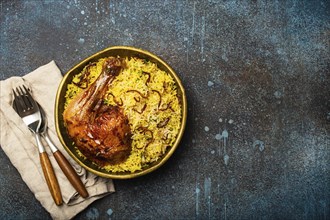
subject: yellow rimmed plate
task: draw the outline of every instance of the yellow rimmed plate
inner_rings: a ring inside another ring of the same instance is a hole
[[[172,155],[178,146],[183,135],[186,123],[187,113],[187,104],[185,90],[179,78],[172,68],[163,60],[150,52],[137,48],[125,46],[114,46],[116,47],[111,47],[98,52],[80,62],[68,71],[64,76],[58,88],[55,105],[55,123],[58,136],[63,146],[74,160],[87,170],[97,175],[104,177],[115,179],[126,179],[133,178],[147,174],[157,169],[165,163]],[[90,161],[82,157],[76,150],[72,144],[72,141],[68,135],[64,124],[63,115],[66,91],[67,89],[67,85],[71,83],[74,76],[81,72],[86,65],[92,62],[97,62],[98,60],[110,56],[131,57],[136,57],[150,61],[157,64],[158,68],[166,72],[172,76],[176,84],[177,84],[179,100],[182,106],[182,114],[179,133],[174,143],[158,161],[139,171],[133,173],[129,172],[113,172],[107,171],[99,167]]]

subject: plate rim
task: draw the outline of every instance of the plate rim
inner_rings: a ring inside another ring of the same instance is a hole
[[[174,152],[178,147],[183,135],[185,129],[187,118],[187,100],[185,90],[182,83],[180,79],[176,73],[164,60],[152,53],[148,51],[134,47],[128,46],[112,46],[99,51],[84,59],[75,65],[66,72],[63,77],[58,87],[56,95],[55,104],[55,122],[56,132],[60,141],[64,148],[76,162],[87,170],[99,176],[108,178],[117,179],[128,179],[138,177],[149,173],[154,171],[160,167],[171,157]],[[117,173],[112,173],[104,170],[104,172],[97,170],[93,169],[85,164],[81,159],[77,157],[67,145],[62,135],[60,127],[61,122],[60,117],[61,112],[59,112],[59,104],[61,96],[61,92],[63,92],[63,87],[67,82],[68,77],[72,76],[73,72],[78,69],[82,66],[82,68],[89,62],[98,57],[98,59],[103,58],[99,56],[108,52],[118,50],[127,50],[127,51],[145,55],[148,57],[150,57],[160,63],[168,70],[170,75],[174,78],[177,84],[182,95],[182,115],[181,123],[178,135],[173,145],[166,154],[161,160],[154,165],[146,169],[137,172]]]

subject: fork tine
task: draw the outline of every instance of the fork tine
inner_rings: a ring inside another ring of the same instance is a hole
[[[14,89],[12,89],[14,95],[13,106],[14,109],[17,113],[18,109],[17,104],[18,106],[17,99],[18,95],[16,93]]]
[[[28,89],[23,85],[24,86],[19,86],[14,89],[13,88],[14,99],[12,105],[16,112],[22,117],[32,114],[38,111],[39,111],[39,109],[38,105],[32,96],[29,89]]]
[[[24,89],[23,91],[27,99],[26,99],[29,103],[29,104],[31,107],[32,108],[36,107],[36,103],[28,89],[23,85],[23,89]]]
[[[21,87],[19,87],[20,92],[20,96],[22,99],[24,103],[25,109],[29,110],[35,108],[36,106],[35,102],[31,95],[24,85]]]
[[[20,86],[19,85],[16,89],[16,91],[18,94],[18,96],[22,96],[23,94],[23,92]]]
[[[14,98],[17,98],[18,95],[16,93],[14,89],[12,89],[14,96]]]
[[[20,109],[20,107],[23,111],[28,109],[28,107],[25,102],[23,98],[24,94],[23,96],[23,90],[22,92],[21,87],[18,87],[17,86],[16,91],[18,95],[15,97],[17,101],[16,104],[17,102],[17,108]]]
[[[29,95],[30,93],[29,94],[29,89],[26,88],[25,85],[21,85],[23,86],[19,88],[22,90],[22,91],[24,95]]]

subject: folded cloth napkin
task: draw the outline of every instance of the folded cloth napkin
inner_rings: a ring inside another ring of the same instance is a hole
[[[12,77],[0,82],[0,115],[1,133],[0,144],[3,150],[20,174],[22,178],[29,188],[34,194],[41,204],[50,214],[55,219],[69,219],[73,217],[94,201],[108,194],[114,192],[114,186],[112,180],[99,177],[87,171],[78,165],[66,152],[57,137],[54,122],[54,105],[57,88],[62,78],[61,72],[53,61],[22,77]],[[12,88],[23,84],[30,88],[33,96],[44,109],[48,120],[48,132],[50,137],[58,148],[73,166],[85,185],[89,194],[88,198],[84,199],[77,193],[59,167],[56,161],[48,147],[46,148],[58,180],[61,189],[64,205],[58,206],[54,203],[44,177],[39,159],[39,154],[35,139],[25,124],[11,106],[13,98]]]

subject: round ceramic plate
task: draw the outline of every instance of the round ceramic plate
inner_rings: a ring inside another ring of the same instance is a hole
[[[164,164],[170,157],[178,146],[183,134],[186,122],[187,112],[187,104],[185,92],[181,82],[174,70],[160,58],[153,54],[144,50],[132,47],[122,46],[117,46],[115,47],[111,47],[96,53],[80,62],[66,73],[59,86],[56,97],[55,112],[55,121],[57,134],[61,142],[70,155],[76,161],[83,167],[94,174],[104,177],[116,179],[125,179],[137,177],[152,172]],[[74,147],[73,142],[68,135],[64,124],[63,115],[66,91],[67,89],[67,85],[71,83],[74,76],[81,72],[86,65],[92,62],[96,62],[101,58],[109,57],[110,56],[119,56],[123,58],[128,57],[137,57],[157,64],[158,68],[166,72],[172,76],[177,85],[179,102],[182,106],[182,114],[179,132],[173,145],[169,147],[163,156],[157,161],[139,171],[133,173],[129,172],[115,172],[107,171],[99,167],[87,159],[81,156]]]

